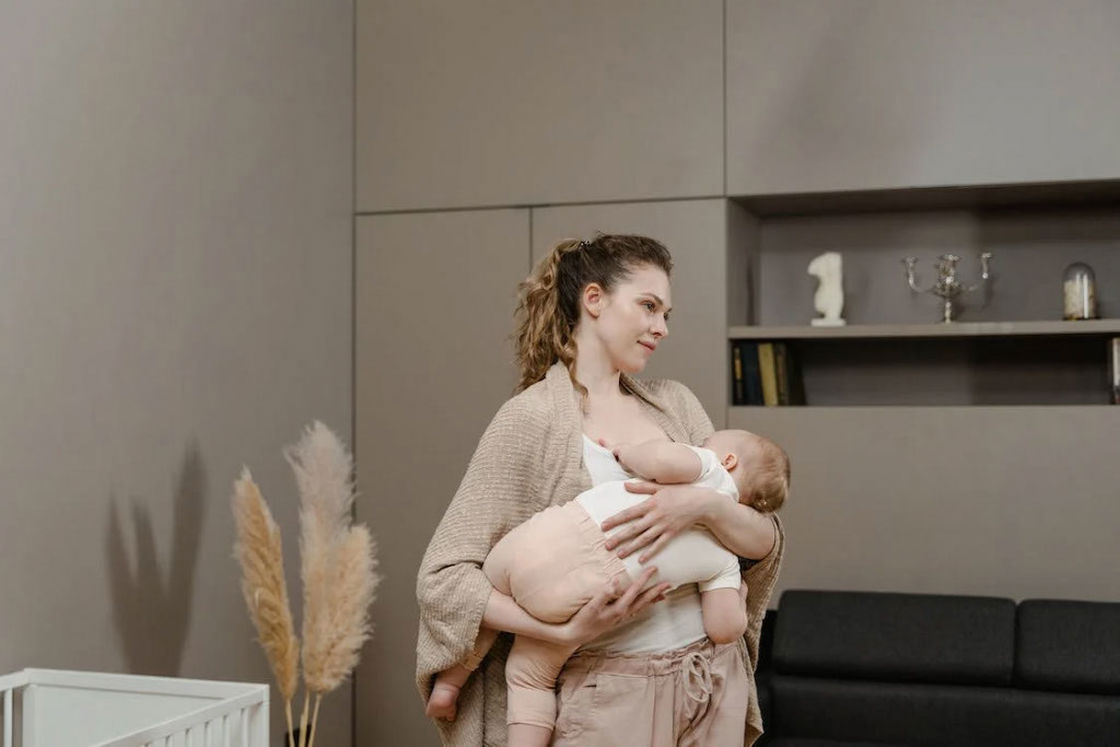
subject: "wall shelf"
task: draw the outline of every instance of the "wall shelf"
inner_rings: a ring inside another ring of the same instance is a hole
[[[949,324],[871,324],[836,327],[788,326],[731,326],[727,332],[730,340],[823,340],[902,338],[911,339],[934,338],[1077,335],[1120,335],[1120,318],[1077,321],[956,322]]]

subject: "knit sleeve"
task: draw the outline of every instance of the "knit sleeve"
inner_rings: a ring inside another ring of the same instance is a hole
[[[492,586],[480,568],[491,548],[508,530],[525,520],[532,512],[533,486],[548,424],[548,416],[527,405],[523,398],[517,397],[504,404],[483,434],[461,482],[431,540],[421,562],[417,580],[417,597],[420,615],[417,649],[416,684],[426,699],[435,674],[462,660],[475,642]]]
[[[778,578],[784,553],[784,529],[777,515],[771,514],[776,536],[774,546],[768,555],[760,560],[743,573],[742,577],[748,588],[747,606],[748,626],[743,638],[744,644],[745,663],[753,681],[758,662],[761,626]],[[752,686],[747,720],[745,746],[750,747],[764,731],[756,687]]]
[[[672,380],[665,380],[664,383],[674,403],[677,415],[681,420],[687,431],[692,445],[698,445],[714,432],[712,421],[697,397],[685,384]]]

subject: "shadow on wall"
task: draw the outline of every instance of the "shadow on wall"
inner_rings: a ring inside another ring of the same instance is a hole
[[[179,674],[190,618],[190,610],[206,500],[206,479],[196,443],[191,443],[188,447],[175,489],[170,568],[165,577],[160,565],[156,540],[148,508],[141,499],[134,499],[131,508],[132,523],[135,533],[135,564],[129,556],[115,496],[111,496],[106,545],[115,626],[130,673],[172,676]]]

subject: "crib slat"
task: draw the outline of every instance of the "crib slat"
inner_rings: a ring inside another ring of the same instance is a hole
[[[13,693],[11,689],[4,691],[4,747],[13,747]]]
[[[223,726],[223,747],[232,747],[231,734],[231,727],[230,718],[228,714],[222,716]]]
[[[241,715],[241,747],[250,747],[249,740],[249,727],[248,708],[244,708],[240,711]]]

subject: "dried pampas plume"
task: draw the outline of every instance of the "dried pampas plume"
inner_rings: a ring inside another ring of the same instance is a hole
[[[369,608],[379,581],[374,542],[365,526],[350,527],[354,500],[353,465],[352,458],[336,435],[317,420],[285,454],[295,473],[300,492],[301,570],[303,585],[303,665],[306,688],[301,731],[306,731],[308,696],[312,691],[316,694],[311,736],[312,741],[321,697],[338,687],[356,666],[362,644],[370,636]]]
[[[375,542],[366,526],[352,526],[354,492],[352,457],[335,434],[317,420],[284,455],[293,468],[300,495],[300,543],[303,590],[303,641],[304,699],[300,725],[300,747],[313,745],[321,697],[339,686],[356,667],[362,645],[371,633],[369,611],[379,582]],[[291,701],[296,689],[300,656],[299,642],[294,633],[285,583],[279,530],[247,469],[235,484],[233,506],[239,536],[234,550],[243,572],[242,592],[285,701],[290,747],[292,743]],[[308,723],[311,692],[316,696],[309,734]]]
[[[281,532],[248,469],[244,468],[240,478],[235,482],[232,503],[238,537],[234,550],[242,571],[241,589],[253,623],[285,703],[289,726],[291,732],[291,714],[290,705],[298,683],[299,643],[295,635],[283,567]]]

